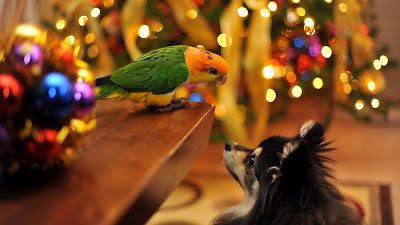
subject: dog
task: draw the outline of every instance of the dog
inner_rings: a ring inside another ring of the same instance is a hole
[[[332,176],[329,168],[324,164],[334,161],[322,154],[335,149],[326,147],[331,143],[326,143],[324,135],[325,129],[323,125],[312,121],[305,122],[296,136],[289,138],[281,136],[273,136],[261,142],[257,148],[253,149],[231,142],[226,143],[224,153],[224,160],[226,167],[231,175],[240,185],[244,191],[244,200],[240,204],[225,211],[212,221],[213,225],[358,225],[363,224],[361,218],[357,215],[355,210],[348,205],[344,198],[329,180]]]

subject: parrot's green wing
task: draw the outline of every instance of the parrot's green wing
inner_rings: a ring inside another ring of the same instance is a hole
[[[189,76],[189,69],[185,62],[185,55],[184,53],[189,46],[180,45],[178,46],[173,46],[157,49],[143,55],[134,62],[122,68],[115,71],[111,74],[110,79],[116,84],[122,87],[129,92],[151,92],[154,94],[166,94],[171,92],[174,90],[187,80]]]

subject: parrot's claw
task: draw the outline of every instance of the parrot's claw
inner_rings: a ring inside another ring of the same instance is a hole
[[[189,106],[189,102],[184,98],[177,98],[179,99],[175,99],[171,100],[170,104],[167,105],[162,107],[156,107],[156,112],[160,113],[165,112],[171,111],[171,110],[175,109],[184,108],[188,108]]]

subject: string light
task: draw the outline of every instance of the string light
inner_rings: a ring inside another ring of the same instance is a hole
[[[266,101],[269,102],[273,102],[276,98],[276,92],[272,89],[267,89],[266,94]]]
[[[299,86],[297,85],[293,87],[291,92],[292,94],[295,98],[299,98],[302,94],[302,88]]]
[[[344,74],[343,72],[340,76],[340,79],[342,83],[347,83],[349,79],[348,74],[344,72]]]
[[[378,108],[380,104],[379,100],[375,98],[373,100],[372,98],[371,105],[373,108]]]
[[[368,88],[370,92],[371,90],[371,92],[375,90],[376,86],[375,82],[371,81],[369,82],[368,83]]]
[[[348,8],[346,4],[344,3],[340,3],[339,6],[339,10],[344,13],[347,12]]]
[[[192,9],[191,9],[187,11],[187,16],[189,19],[193,19],[197,18],[198,14],[196,10]]]
[[[305,26],[312,27],[314,27],[315,24],[314,20],[309,17],[308,17],[306,18],[305,18],[304,22]]]
[[[321,53],[324,58],[330,58],[332,54],[332,51],[330,47],[328,46],[323,46],[321,49]]]
[[[381,64],[383,65],[381,66],[386,66],[388,63],[388,57],[384,55],[380,56],[380,60],[379,58]]]
[[[274,1],[270,1],[268,4],[268,9],[273,12],[277,10],[277,3]]]
[[[35,27],[31,25],[20,25],[15,29],[15,33],[21,35],[21,36],[30,37],[34,37],[39,35],[40,33],[40,31]]]
[[[91,11],[91,16],[94,17],[98,17],[100,14],[100,9],[98,8],[93,8]]]
[[[85,26],[88,20],[88,17],[86,15],[82,15],[84,16],[79,17],[78,22],[79,25],[81,26]]]
[[[217,38],[217,41],[220,46],[223,47],[227,47],[231,45],[232,43],[232,37],[229,35],[225,33],[220,34]]]
[[[108,8],[114,5],[114,0],[103,0],[103,3],[104,7]]]
[[[61,19],[57,21],[56,24],[56,28],[59,30],[61,30],[65,28],[66,24],[66,20],[65,19]]]
[[[274,70],[272,66],[273,65],[269,65],[263,68],[263,75],[265,78],[270,79],[274,77]]]
[[[320,77],[316,77],[313,81],[313,86],[317,89],[321,89],[323,85],[323,81]]]
[[[364,102],[362,100],[358,100],[355,104],[355,108],[358,110],[359,110],[363,109],[364,105]]]
[[[260,13],[262,17],[267,18],[271,16],[269,15],[271,15],[269,10],[265,8],[261,9]]]
[[[350,94],[352,90],[352,89],[351,85],[346,83],[345,85],[344,83],[343,90],[346,94]]]
[[[375,61],[374,59],[373,65],[376,70],[377,70],[381,69],[382,65],[380,61],[381,60],[376,59]]]
[[[293,3],[299,3],[301,1],[299,0],[292,0]]]
[[[286,77],[288,81],[288,82],[293,83],[295,82],[297,78],[296,79],[296,74],[292,72],[288,72],[286,76]]]
[[[332,0],[325,0],[325,2],[330,4],[331,2],[332,4]]]
[[[303,7],[300,7],[296,8],[296,13],[300,16],[305,16],[306,12],[304,8]]]
[[[248,16],[248,11],[245,7],[242,7],[238,8],[237,12],[240,17],[244,18]]]
[[[85,38],[85,43],[88,44],[92,43],[95,39],[95,34],[94,33],[90,33],[86,35]]]
[[[138,31],[138,35],[142,38],[145,38],[149,37],[150,34],[150,30],[149,26],[146,25],[142,25],[139,29]]]
[[[72,35],[70,35],[68,36],[64,39],[65,44],[66,43],[72,45],[75,43],[75,37]]]

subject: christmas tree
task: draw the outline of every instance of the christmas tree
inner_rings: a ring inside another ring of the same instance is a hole
[[[176,91],[177,97],[185,97],[192,101],[203,101],[216,106],[216,115],[224,132],[231,139],[244,144],[257,143],[264,134],[269,121],[284,113],[289,102],[309,95],[315,102],[327,105],[325,123],[329,123],[334,105],[341,105],[357,118],[366,121],[370,120],[370,113],[381,113],[386,117],[392,102],[376,98],[376,94],[385,88],[385,81],[382,70],[386,65],[390,65],[385,48],[377,49],[374,44],[375,28],[369,12],[370,2],[354,0],[278,0],[274,1],[242,0],[221,1],[215,0],[157,0],[153,1],[137,0],[116,1],[112,0],[70,1],[47,1],[41,8],[52,9],[42,16],[42,23],[65,38],[66,43],[80,46],[81,50],[74,54],[84,54],[83,58],[90,63],[100,77],[134,60],[144,52],[161,47],[177,44],[202,45],[206,48],[221,53],[227,60],[230,67],[228,83],[216,89],[206,85],[187,86]],[[249,124],[253,129],[251,136],[248,131]]]

